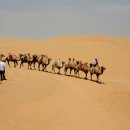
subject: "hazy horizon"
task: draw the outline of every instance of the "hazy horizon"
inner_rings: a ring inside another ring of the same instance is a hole
[[[104,35],[118,37],[130,37],[130,29],[129,25],[130,21],[130,1],[126,0],[123,1],[119,0],[108,0],[110,1],[102,0],[90,0],[92,1],[86,0],[44,0],[22,0],[24,1],[16,0],[5,0],[0,2],[0,18],[1,16],[0,24],[0,38],[17,38],[40,39],[46,39],[59,36],[67,35]]]

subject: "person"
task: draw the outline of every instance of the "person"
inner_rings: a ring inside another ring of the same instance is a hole
[[[12,55],[9,51],[8,55],[8,59],[12,59]]]
[[[94,67],[98,65],[98,61],[97,58],[94,58],[93,62],[92,63],[92,64]]]
[[[28,57],[30,60],[31,56],[30,53],[28,53]]]
[[[72,60],[72,65],[75,66],[76,64],[74,57]]]
[[[57,62],[58,66],[62,66],[61,59],[57,59],[59,60]]]
[[[71,63],[71,58],[69,58],[68,61],[68,65],[72,64]]]
[[[6,80],[5,75],[5,61],[4,63],[0,57],[0,75],[1,81],[4,80]]]

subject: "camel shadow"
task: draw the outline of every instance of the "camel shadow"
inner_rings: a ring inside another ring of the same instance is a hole
[[[50,71],[44,70],[43,72],[54,74],[59,75],[63,75],[63,74]]]
[[[88,80],[82,77],[76,76],[75,75],[63,74],[64,76],[71,77],[79,79],[81,79]]]
[[[92,80],[88,78],[85,78],[78,76],[67,74],[57,73],[52,71],[44,70],[39,70],[42,72],[48,73],[56,75],[61,75],[69,77],[73,78],[71,77],[78,79],[86,80],[94,82],[100,84],[104,84],[105,86],[105,83],[100,81],[100,82],[96,80],[93,80],[92,78]],[[35,69],[28,69],[30,70],[37,70]],[[27,69],[29,68],[25,68]]]
[[[95,80],[91,79],[93,80],[89,79],[90,81],[100,84],[104,84],[105,86],[105,83],[100,81]]]
[[[69,77],[73,78],[71,77],[75,78],[85,80],[91,81],[99,84],[104,84],[105,86],[105,83],[100,81],[100,82],[96,80],[92,80],[88,78],[85,78],[73,75],[65,74],[58,73],[50,71],[44,70],[43,72],[49,73],[57,75],[61,75]]]

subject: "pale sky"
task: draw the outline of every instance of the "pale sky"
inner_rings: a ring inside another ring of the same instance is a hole
[[[130,37],[130,0],[0,0],[0,38],[21,38],[42,39],[46,39],[59,36],[66,35],[103,35],[125,37]]]

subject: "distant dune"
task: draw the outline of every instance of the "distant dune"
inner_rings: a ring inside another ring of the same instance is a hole
[[[65,76],[63,70],[61,71],[62,75],[54,74],[40,71],[36,70],[27,70],[27,64],[25,64],[23,68],[13,68],[13,64],[11,62],[11,69],[6,63],[6,76],[8,80],[0,82],[0,130],[43,130],[130,130],[130,59],[130,38],[123,38],[103,36],[62,36],[60,37],[53,38],[46,40],[15,39],[0,39],[0,52],[6,55],[10,52],[18,55],[20,53],[41,54],[45,54],[54,59],[62,59],[65,61],[67,61],[69,57],[74,58],[81,61],[90,63],[95,57],[99,59],[99,64],[105,66],[106,70],[100,78],[104,84],[99,84],[93,81],[76,78],[69,76]],[[85,75],[81,72],[79,73],[83,79]],[[50,73],[51,69],[51,65],[47,69]],[[88,73],[88,77],[90,80],[90,76]],[[96,76],[93,77],[96,79]]]

